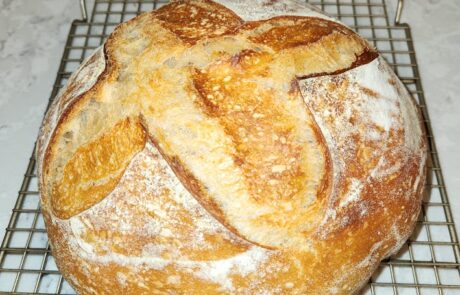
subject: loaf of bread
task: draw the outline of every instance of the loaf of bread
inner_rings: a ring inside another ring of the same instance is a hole
[[[106,41],[73,75],[50,108],[44,120],[39,138],[37,154],[41,205],[53,254],[60,271],[79,294],[350,294],[360,289],[383,259],[396,252],[410,235],[419,214],[425,179],[426,142],[416,105],[403,85],[377,51],[362,38],[341,23],[313,9],[302,1],[183,0],[176,1],[119,25]]]

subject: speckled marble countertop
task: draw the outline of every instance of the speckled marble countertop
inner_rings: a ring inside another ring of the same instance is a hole
[[[0,0],[0,239],[2,238],[19,191],[23,176],[54,81],[68,31],[72,20],[81,16],[77,0]],[[458,230],[460,226],[460,135],[459,127],[460,123],[460,57],[460,0],[406,0],[402,19],[411,25],[424,88],[452,208]]]
[[[8,223],[29,159],[56,75],[71,21],[81,15],[77,0],[0,0],[0,240],[4,234],[4,229]]]

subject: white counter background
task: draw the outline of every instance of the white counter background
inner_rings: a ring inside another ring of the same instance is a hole
[[[10,218],[11,211],[14,205],[42,118],[54,81],[71,21],[81,16],[77,0],[0,0],[0,242]],[[460,227],[460,133],[460,32],[460,0],[406,0],[402,20],[411,24],[422,79],[448,192],[458,231]]]

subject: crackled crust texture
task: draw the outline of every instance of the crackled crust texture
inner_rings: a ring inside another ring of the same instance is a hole
[[[84,62],[52,104],[44,120],[38,142],[37,157],[42,210],[56,263],[64,276],[80,294],[112,294],[114,289],[123,294],[352,294],[366,282],[381,260],[398,250],[411,233],[419,213],[425,178],[426,144],[418,110],[410,95],[385,61],[368,43],[348,28],[300,1],[178,0],[119,25],[103,46]]]

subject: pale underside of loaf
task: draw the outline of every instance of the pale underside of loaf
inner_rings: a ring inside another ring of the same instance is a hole
[[[173,290],[205,290],[209,293],[245,291],[249,293],[320,292],[350,293],[359,287],[381,259],[397,249],[410,233],[419,211],[420,195],[424,181],[425,143],[414,102],[384,60],[364,41],[350,30],[310,9],[301,2],[221,1],[223,5],[204,1],[178,1],[155,12],[144,14],[118,27],[108,40],[71,80],[48,114],[42,130],[38,150],[42,204],[52,243],[62,271],[81,293],[108,293],[116,281],[131,293]],[[104,283],[90,280],[96,264],[100,272],[114,275]],[[73,263],[81,264],[81,270],[71,270]],[[63,240],[53,239],[53,234],[69,237]]]

